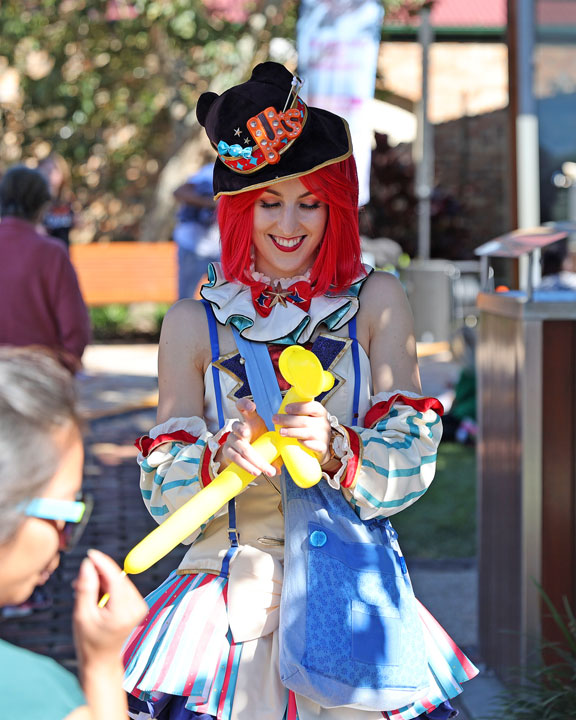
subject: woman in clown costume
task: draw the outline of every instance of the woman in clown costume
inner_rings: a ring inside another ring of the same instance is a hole
[[[420,612],[429,668],[429,684],[423,695],[403,708],[361,709],[347,705],[325,708],[283,686],[279,674],[278,629],[283,576],[284,534],[279,467],[263,461],[249,444],[267,429],[252,398],[245,365],[234,338],[233,329],[246,339],[265,346],[275,366],[283,348],[296,343],[310,349],[336,378],[333,388],[312,402],[290,404],[274,421],[284,436],[297,439],[320,459],[324,483],[347,500],[362,520],[388,517],[409,506],[424,494],[433,479],[437,447],[441,434],[441,403],[421,394],[411,311],[397,278],[362,265],[358,229],[358,184],[348,128],[344,119],[318,108],[307,107],[298,96],[300,81],[281,65],[269,62],[257,66],[248,81],[219,95],[206,93],[200,97],[196,113],[218,155],[213,175],[222,245],[221,263],[212,266],[200,301],[182,300],[166,314],[160,342],[158,424],[138,441],[142,496],[151,514],[160,523],[202,489],[230,462],[235,462],[256,478],[235,500],[234,517],[225,507],[186,539],[187,550],[178,568],[147,599],[151,611],[126,644],[124,657],[132,717],[171,720],[310,720],[445,719],[457,716],[449,701],[477,671],[423,607]],[[277,373],[281,391],[288,386]]]

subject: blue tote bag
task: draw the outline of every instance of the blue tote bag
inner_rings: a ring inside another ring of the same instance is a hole
[[[427,658],[421,624],[407,568],[390,521],[384,517],[367,522],[360,520],[341,492],[333,489],[323,480],[313,487],[305,489],[298,487],[284,470],[281,484],[285,525],[284,577],[280,608],[279,655],[281,681],[286,687],[326,707],[350,706],[381,711],[400,708],[425,695],[429,685]],[[245,341],[235,332],[238,348],[245,360],[249,383],[259,412],[271,429],[271,414],[280,406],[281,395],[266,345]]]

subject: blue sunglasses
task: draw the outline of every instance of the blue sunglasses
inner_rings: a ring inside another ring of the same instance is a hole
[[[93,507],[93,498],[89,495],[84,495],[77,501],[69,501],[45,498],[36,498],[30,501],[25,507],[24,512],[26,516],[51,521],[64,521],[64,528],[58,528],[60,543],[59,550],[68,551],[76,545],[81,536],[90,517]]]

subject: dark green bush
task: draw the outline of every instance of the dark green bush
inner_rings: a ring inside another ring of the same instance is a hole
[[[563,637],[562,643],[542,643],[541,651],[546,657],[547,662],[541,661],[534,667],[525,669],[522,681],[508,686],[506,695],[502,700],[502,711],[500,716],[509,720],[566,720],[576,717],[576,616],[565,597],[563,614],[554,606],[546,594],[541,590],[542,597]]]
[[[158,342],[162,321],[169,305],[154,303],[137,303],[135,304],[112,304],[90,308],[90,314],[94,340],[98,342]]]

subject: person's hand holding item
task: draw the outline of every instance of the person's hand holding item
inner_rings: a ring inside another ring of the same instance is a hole
[[[231,430],[225,442],[220,449],[216,457],[221,463],[220,470],[224,470],[232,461],[255,477],[263,473],[273,477],[276,473],[276,468],[280,463],[275,466],[264,461],[250,445],[259,437],[268,431],[264,421],[257,412],[255,403],[244,397],[235,404],[242,418],[233,423]]]
[[[110,708],[122,708],[118,718],[126,718],[126,702],[122,688],[123,669],[121,661],[121,649],[129,633],[146,615],[148,608],[136,587],[111,558],[98,550],[88,550],[88,557],[83,560],[75,586],[76,597],[73,617],[74,637],[83,688],[94,718],[116,720],[116,715],[110,714]],[[110,600],[103,609],[98,607],[99,598],[105,592],[110,594]],[[116,698],[109,697],[111,692],[117,694]]]
[[[331,461],[331,452],[332,430],[326,409],[320,402],[313,401],[288,404],[285,408],[285,413],[274,415],[273,420],[275,424],[280,427],[279,432],[283,436],[298,440],[304,447],[316,453],[322,467]]]

